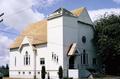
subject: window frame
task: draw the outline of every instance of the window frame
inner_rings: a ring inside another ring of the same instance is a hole
[[[45,63],[45,58],[40,58],[40,65],[44,65]]]
[[[26,50],[24,57],[24,65],[30,65],[30,54],[29,56],[27,51]]]
[[[87,36],[82,36],[82,43],[84,43],[85,44],[87,40],[86,37]]]

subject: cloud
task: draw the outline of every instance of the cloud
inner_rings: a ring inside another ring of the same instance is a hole
[[[9,59],[9,48],[8,50],[10,43],[12,43],[12,40],[8,38],[8,37],[1,34],[0,35],[0,65],[4,65],[8,63]]]
[[[1,7],[0,8],[0,13],[4,12],[4,16],[1,17],[5,20],[2,22],[4,26],[8,26],[7,27],[3,29],[6,30],[13,29],[19,31],[20,31],[26,26],[29,24],[36,22],[44,18],[45,17],[44,13],[40,13],[38,10],[38,8],[41,9],[49,7],[53,5],[60,0],[1,0],[0,3]],[[0,24],[0,28],[1,30],[1,26]]]
[[[61,1],[59,0],[35,0],[33,5],[32,6],[33,11],[37,12],[41,12],[43,10],[47,10],[49,8],[47,7],[55,6],[53,5]]]
[[[4,12],[4,16],[2,16],[3,20],[4,18],[3,25],[0,25],[0,29],[7,31],[12,31],[10,32],[14,33],[18,31],[20,32],[24,27],[31,23],[32,23],[36,22],[44,18],[45,17],[44,13],[40,13],[40,12],[36,10],[39,8],[46,8],[53,5],[54,4],[59,0],[0,0],[0,13],[3,12]],[[0,65],[8,63],[9,57],[9,49],[8,49],[10,44],[12,40],[13,39],[10,39],[14,36],[10,35],[7,36],[7,34],[2,35],[4,34],[2,32],[0,35]],[[10,37],[11,37],[11,38],[7,38]],[[34,10],[33,8],[34,6]]]
[[[7,1],[9,0],[5,0],[1,2],[0,5],[1,5],[0,10],[1,12],[5,12],[3,13],[5,14],[3,18],[4,20],[4,24],[11,27],[12,28],[14,28],[19,31],[23,29],[25,26],[29,24],[40,20],[44,18],[45,15],[43,13],[35,12],[31,9],[31,7],[33,4],[33,0],[11,0]]]
[[[10,26],[10,27],[15,29],[19,31],[20,31],[26,26],[31,23],[33,23],[42,19],[45,17],[44,13],[40,13],[40,12],[36,10],[43,8],[46,8],[53,5],[54,4],[59,0],[2,0],[0,4],[1,5],[0,10],[0,12],[4,12],[5,15],[3,16],[4,22],[5,25]]]
[[[120,0],[112,0],[115,2],[119,4],[120,4]]]
[[[120,8],[112,8],[108,9],[104,9],[92,10],[88,11],[89,14],[93,22],[94,21],[96,20],[99,19],[104,16],[104,14],[108,15],[113,14],[120,15]]]

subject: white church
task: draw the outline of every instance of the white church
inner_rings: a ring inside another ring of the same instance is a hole
[[[51,14],[45,19],[41,21],[28,25],[20,34],[12,44],[10,47],[10,67],[9,72],[10,78],[34,78],[36,75],[36,78],[41,78],[41,70],[42,66],[45,66],[47,74],[49,71],[50,78],[57,79],[58,77],[58,70],[61,65],[63,69],[63,75],[64,77],[68,77],[70,73],[69,74],[69,70],[76,70],[80,71],[82,69],[92,68],[95,69],[97,65],[97,60],[96,56],[95,47],[93,43],[94,33],[94,26],[92,22],[86,9],[82,7],[71,11],[69,11],[63,8],[60,8],[55,11]]]

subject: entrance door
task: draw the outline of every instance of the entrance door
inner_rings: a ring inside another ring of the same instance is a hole
[[[74,66],[75,62],[74,64],[75,58],[75,56],[71,56],[69,59],[69,69],[74,69]]]

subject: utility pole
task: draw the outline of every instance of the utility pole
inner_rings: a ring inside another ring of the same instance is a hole
[[[0,17],[4,15],[4,13],[2,13],[1,12]],[[0,21],[0,24],[3,20],[2,18]]]

